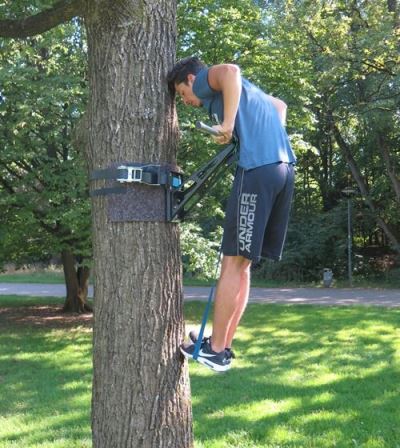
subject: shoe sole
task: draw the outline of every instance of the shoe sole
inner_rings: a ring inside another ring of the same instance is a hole
[[[215,372],[220,373],[222,373],[227,371],[232,367],[229,365],[223,366],[215,364],[208,360],[201,357],[199,357],[195,360],[192,355],[186,352],[180,347],[180,350],[184,357],[188,359],[192,359],[209,368]]]
[[[201,357],[198,357],[197,360],[198,362],[207,367],[208,367],[215,372],[219,373],[223,373],[229,370],[232,367],[229,365],[223,366],[214,364],[209,361],[208,360]]]
[[[181,352],[184,356],[185,358],[189,359],[193,359],[193,355],[190,354],[186,352],[181,348],[183,347],[179,347]]]

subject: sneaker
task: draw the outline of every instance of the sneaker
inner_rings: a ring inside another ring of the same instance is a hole
[[[236,356],[233,350],[229,348],[226,348],[225,350],[227,354],[227,357],[231,359],[235,359],[236,357]]]
[[[189,332],[189,339],[195,344],[197,342],[199,333],[195,330],[193,330]],[[209,340],[212,338],[210,337],[204,337],[203,335],[203,343],[205,340]]]
[[[197,342],[198,336],[198,332],[194,330],[193,330],[189,332],[189,337],[191,341],[195,344]],[[234,352],[231,348],[227,348],[224,350],[226,350],[228,358],[233,359],[237,358]],[[209,340],[212,338],[210,337],[203,337],[203,341],[205,340]]]
[[[198,362],[210,368],[214,371],[219,372],[224,372],[230,369],[231,365],[231,359],[227,357],[226,349],[218,353],[212,350],[209,338],[203,340],[197,359]],[[180,350],[185,357],[192,360],[195,348],[195,344],[183,344],[180,346]]]

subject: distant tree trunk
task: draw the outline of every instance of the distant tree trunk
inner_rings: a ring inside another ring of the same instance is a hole
[[[396,165],[394,161],[391,156],[388,143],[384,135],[382,134],[378,134],[379,147],[385,167],[392,184],[395,193],[396,199],[400,206],[400,180],[396,173]]]
[[[400,254],[400,244],[397,237],[390,227],[380,215],[377,208],[370,196],[367,186],[352,154],[349,146],[344,139],[338,127],[333,123],[333,131],[337,142],[345,157],[354,178],[366,203],[374,215],[377,223],[384,232],[391,243],[396,252]]]
[[[398,17],[399,11],[398,0],[387,0],[388,10],[388,11],[396,14],[396,20]]]
[[[76,260],[72,252],[65,250],[61,253],[67,294],[63,309],[66,312],[75,312],[79,313],[92,312],[92,307],[87,302],[89,279],[90,271],[88,267],[80,266],[76,269]]]
[[[95,298],[94,305],[94,374],[92,408],[93,448],[183,448],[192,446],[190,391],[187,372],[178,349],[183,337],[183,320],[179,231],[177,224],[158,222],[110,222],[107,213],[107,197],[94,197],[93,202],[93,233]],[[174,61],[176,40],[175,17],[175,1],[96,0],[87,2],[86,25],[88,34],[90,98],[87,114],[89,133],[89,166],[93,169],[105,168],[121,161],[141,162],[173,162],[175,157],[177,133],[173,103],[167,89],[166,76]]]

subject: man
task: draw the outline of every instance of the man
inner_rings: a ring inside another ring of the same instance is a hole
[[[215,298],[212,338],[204,338],[197,360],[215,371],[222,372],[230,368],[233,355],[231,348],[234,335],[248,300],[250,284],[250,266],[262,257],[280,260],[285,239],[294,186],[294,164],[296,160],[290,145],[284,126],[286,118],[286,103],[266,94],[247,80],[241,77],[240,70],[236,65],[224,64],[207,67],[196,57],[189,57],[178,62],[168,75],[168,83],[171,91],[177,93],[186,105],[205,108],[211,117],[217,115],[220,125],[213,126],[221,134],[214,140],[221,145],[230,142],[234,133],[239,142],[239,158],[237,171],[227,206],[222,247],[223,260]],[[193,358],[196,334],[190,333],[192,344],[182,344],[180,348],[185,358]]]

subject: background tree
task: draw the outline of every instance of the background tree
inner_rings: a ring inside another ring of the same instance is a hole
[[[285,100],[289,105],[288,132],[298,157],[296,195],[284,258],[279,265],[268,265],[258,273],[263,276],[275,275],[284,280],[303,280],[320,279],[322,267],[334,267],[336,277],[344,274],[346,263],[346,215],[344,211],[342,190],[348,185],[360,192],[353,200],[355,206],[354,237],[358,254],[356,268],[359,272],[367,266],[370,255],[378,253],[371,246],[379,246],[380,255],[395,253],[398,247],[399,232],[398,181],[398,127],[399,103],[398,2],[366,2],[346,1],[324,2],[292,1],[286,2],[232,2],[228,0],[192,2],[188,0],[179,3],[180,32],[179,39],[181,56],[197,53],[208,63],[235,62],[241,66],[243,74],[268,92]],[[184,131],[187,148],[183,159],[201,157],[201,150],[207,145],[200,144],[191,133]],[[226,190],[218,188],[216,204],[209,203],[218,213],[223,207]],[[199,215],[204,236],[222,219],[212,221]],[[313,228],[313,242],[303,238],[300,252],[298,235],[308,227]],[[191,113],[183,107],[180,113],[183,122],[191,122]],[[326,227],[326,218],[336,225]],[[375,264],[365,274],[375,272]],[[332,245],[338,250],[328,250]]]
[[[337,169],[345,162],[366,204],[385,234],[393,249],[399,252],[399,214],[387,213],[394,208],[393,201],[397,202],[399,159],[395,156],[399,139],[397,120],[400,98],[398,36],[398,29],[395,25],[398,6],[391,12],[386,1],[371,2],[337,1],[328,3],[288,2],[281,10],[279,24],[282,30],[280,36],[283,40],[288,30],[298,36],[297,47],[303,45],[303,56],[311,67],[312,82],[318,95],[308,101],[310,110],[315,118],[315,127],[307,133],[307,139],[320,150],[322,166],[319,181],[326,210],[338,203],[340,191],[346,185],[346,176]],[[383,184],[386,192],[385,200],[374,192],[382,191]]]
[[[270,93],[282,98],[289,104],[288,131],[298,157],[296,195],[284,258],[281,264],[268,265],[257,273],[265,278],[278,277],[282,280],[319,280],[322,267],[334,267],[336,278],[345,272],[346,257],[346,217],[343,213],[343,188],[349,185],[360,191],[354,198],[354,242],[356,271],[361,275],[379,275],[376,266],[377,257],[390,257],[392,264],[398,237],[398,199],[400,192],[398,170],[398,43],[398,2],[379,1],[374,3],[349,1],[321,2],[265,2],[220,0],[216,2],[183,0],[178,3],[179,28],[178,41],[178,58],[197,53],[208,63],[233,62],[240,64],[244,75]],[[225,204],[232,177],[227,174],[196,206],[183,225],[182,248],[185,275],[212,276],[216,248],[219,244]],[[193,120],[206,117],[200,112],[179,106],[181,134],[179,163],[189,174],[217,152],[219,148],[206,138],[192,131]],[[331,236],[322,231],[315,232],[314,240],[318,240],[318,247],[330,247],[333,240],[340,251],[327,251],[316,258],[312,256],[315,246],[303,239],[304,251],[310,255],[300,260],[296,234],[311,224],[320,230],[327,213],[339,227]],[[68,54],[79,54],[74,48],[79,44],[84,55],[86,46],[81,33],[76,32],[63,41]],[[27,212],[17,225],[3,227],[3,241],[21,240],[18,235],[12,236],[15,231],[21,232],[21,224],[28,223]],[[38,235],[32,221],[25,233],[32,248],[38,253]],[[23,2],[13,2],[12,6],[4,3],[3,9],[21,13],[34,11]],[[72,4],[64,1],[60,11],[69,12]],[[22,53],[31,51],[21,49],[32,41],[28,40],[18,42]],[[82,78],[76,77],[75,89],[81,88]],[[55,65],[51,57],[41,65]],[[316,265],[311,267],[306,259],[314,259]],[[47,256],[50,245],[45,245],[43,255]],[[20,89],[15,89],[15,97],[18,103]],[[10,72],[23,70],[17,64]],[[43,83],[47,76],[40,76],[37,82]],[[74,152],[74,158],[77,163],[80,154]]]
[[[85,68],[86,58],[82,45],[80,22],[75,21],[43,35],[17,40],[2,40],[1,45],[0,83],[1,87],[0,110],[1,119],[0,132],[3,144],[0,154],[0,165],[1,213],[4,222],[2,236],[3,243],[1,259],[18,263],[50,259],[55,253],[61,255],[66,281],[67,295],[64,307],[66,311],[85,311],[91,309],[86,300],[91,258],[90,227],[90,212],[86,171],[82,156],[71,146],[71,134],[74,123],[81,115],[86,96]],[[32,8],[25,7],[18,1],[7,9],[8,14],[31,12]]]
[[[178,226],[170,223],[136,222],[110,223],[107,217],[106,198],[98,197],[93,202],[93,234],[95,293],[93,408],[92,412],[93,442],[95,447],[123,446],[128,447],[187,447],[192,445],[190,402],[187,377],[178,348],[183,336],[182,301]],[[88,160],[90,169],[105,168],[120,161],[173,162],[176,149],[176,133],[173,103],[166,86],[165,77],[175,58],[175,2],[151,1],[146,2],[97,0],[88,2],[62,1],[55,3],[53,8],[25,20],[0,21],[1,36],[23,37],[32,33],[40,33],[77,15],[84,15],[88,38],[89,72],[89,100],[87,119],[89,133]]]

